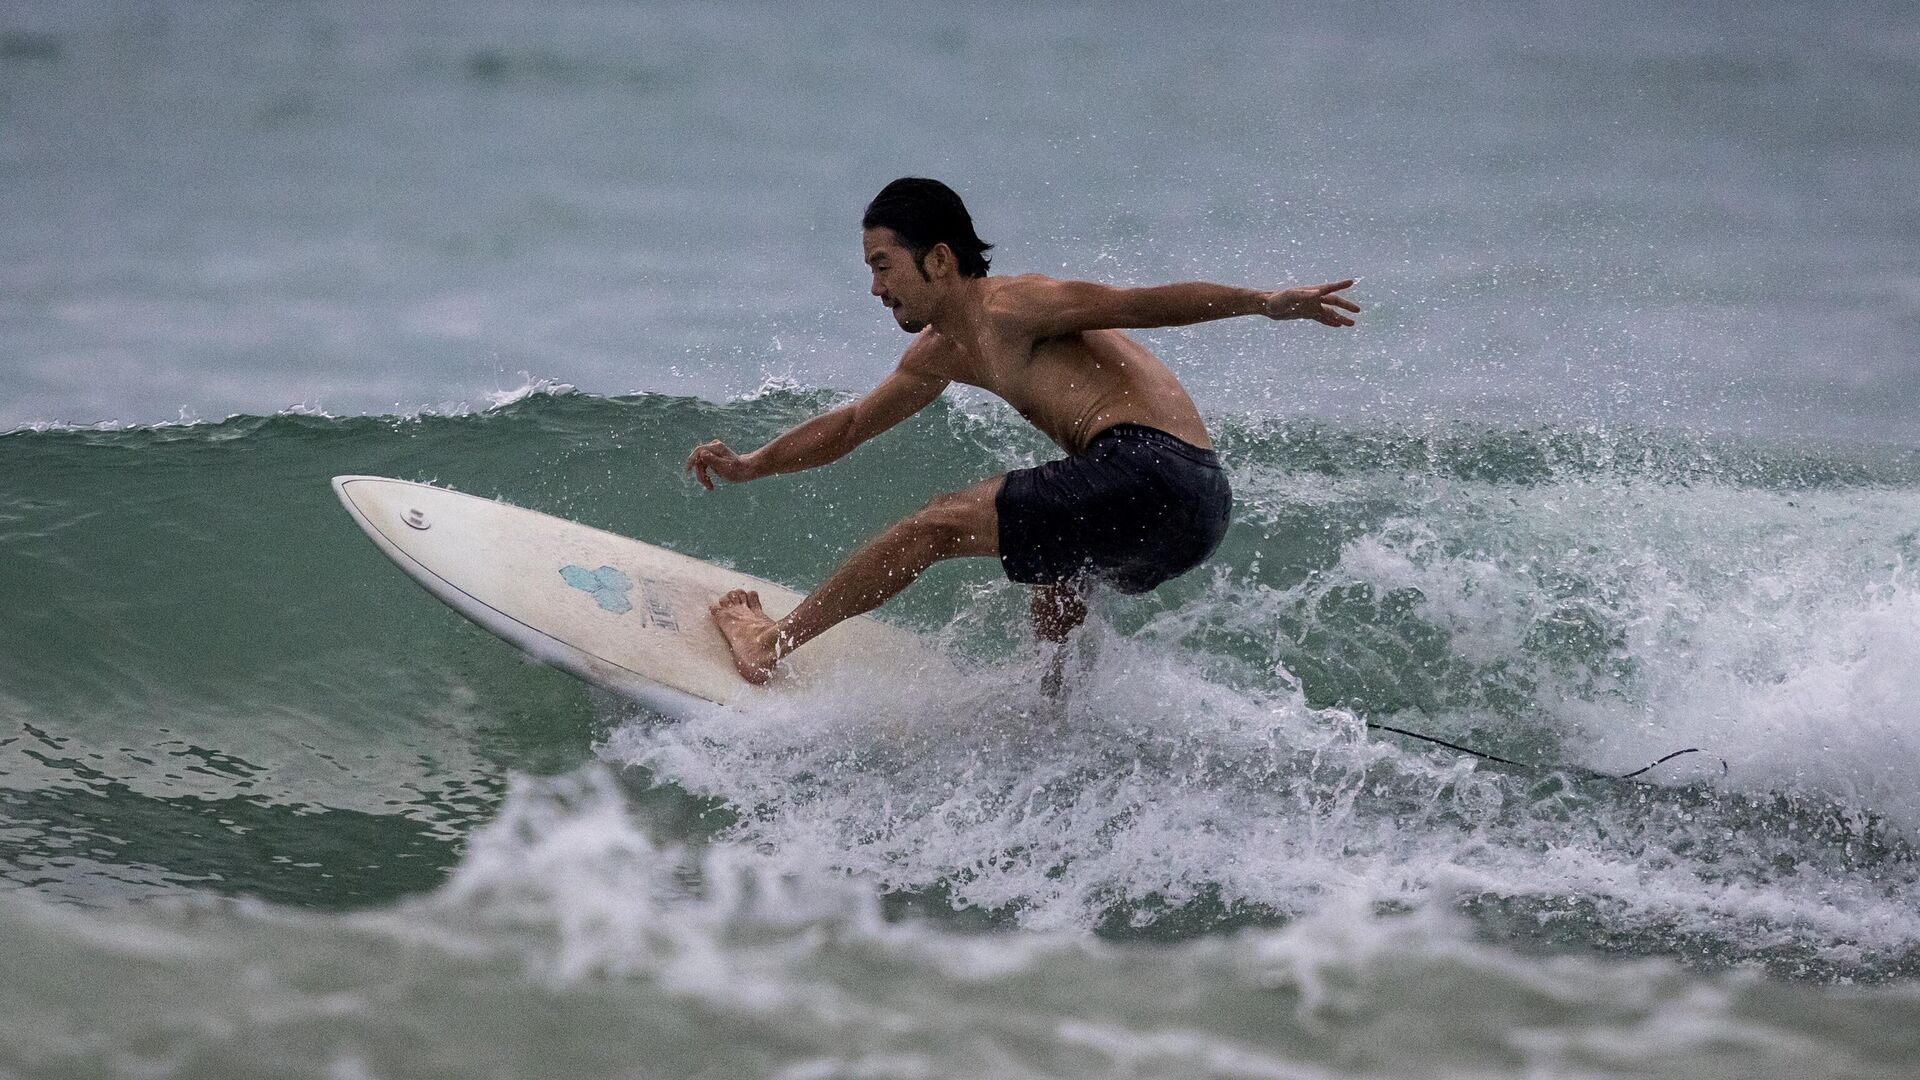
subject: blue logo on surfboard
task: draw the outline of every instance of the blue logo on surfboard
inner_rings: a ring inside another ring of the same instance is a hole
[[[561,576],[572,587],[590,593],[599,607],[614,614],[624,614],[632,610],[633,604],[626,595],[636,584],[618,569],[607,565],[591,571],[577,565],[568,565],[560,569]]]

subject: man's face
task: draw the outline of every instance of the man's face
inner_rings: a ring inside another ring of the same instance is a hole
[[[873,228],[862,232],[865,261],[872,273],[871,293],[887,306],[902,329],[910,333],[917,333],[924,328],[931,313],[928,308],[934,290],[916,265],[911,253],[891,229]]]

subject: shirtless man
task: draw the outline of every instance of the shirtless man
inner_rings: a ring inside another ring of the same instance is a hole
[[[1330,327],[1351,327],[1360,308],[1341,293],[1353,280],[1269,292],[1201,282],[1129,289],[1032,275],[989,277],[986,251],[959,196],[939,181],[903,177],[885,187],[864,212],[863,243],[873,292],[913,338],[895,370],[863,398],[813,418],[743,456],[716,439],[694,448],[684,466],[710,491],[715,476],[734,483],[816,467],[837,459],[928,405],[954,380],[996,393],[1069,454],[1065,459],[1010,472],[937,497],[860,548],[783,620],[769,618],[754,591],[732,590],[712,605],[710,614],[730,646],[743,679],[765,683],[780,659],[844,619],[872,610],[904,588],[936,561],[963,556],[998,556],[1010,580],[1036,586],[1030,606],[1036,633],[1059,642],[1087,613],[1077,590],[1088,580],[1103,580],[1123,592],[1142,593],[1201,564],[1218,547],[1227,526],[1232,497],[1203,422],[1185,389],[1163,363],[1120,330],[1181,325],[1245,315],[1314,320]]]

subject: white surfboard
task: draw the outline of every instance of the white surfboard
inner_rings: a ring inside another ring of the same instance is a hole
[[[331,485],[348,511],[377,546],[416,582],[469,619],[539,660],[683,719],[734,701],[749,689],[707,610],[712,601],[732,588],[756,589],[769,616],[782,617],[800,602],[802,595],[773,583],[655,546],[539,512],[426,484],[369,476],[335,476]],[[840,623],[784,661],[766,691],[778,693],[832,679],[877,675],[896,680],[948,663],[933,645],[918,635],[864,616]]]

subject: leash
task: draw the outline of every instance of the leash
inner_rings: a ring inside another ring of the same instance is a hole
[[[1365,722],[1367,728],[1386,731],[1440,746],[1489,761],[1525,769],[1537,770],[1554,768],[1550,766],[1516,761],[1417,732],[1369,720]],[[1638,777],[1658,766],[1681,756],[1701,752],[1698,747],[1673,751],[1641,768],[1625,774],[1610,774],[1582,768],[1576,770],[1592,778],[1613,781],[1628,781]],[[1723,773],[1727,771],[1727,763],[1721,759]]]

